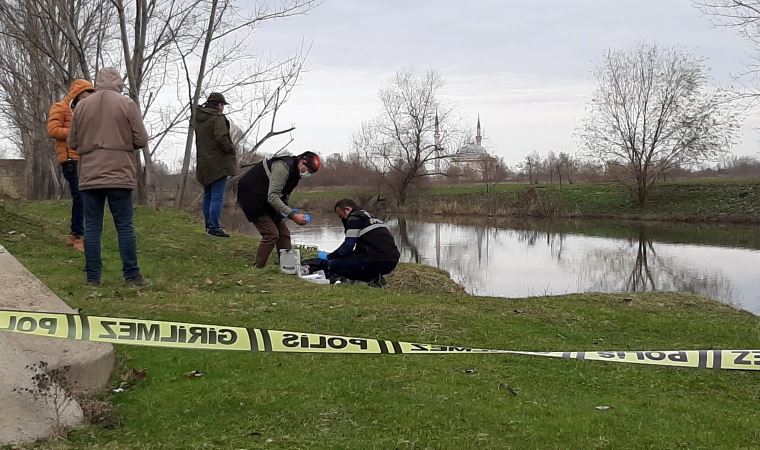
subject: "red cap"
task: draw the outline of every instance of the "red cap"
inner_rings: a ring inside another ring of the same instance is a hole
[[[319,157],[316,153],[309,151],[299,154],[299,159],[305,160],[305,166],[309,172],[314,173],[318,171],[321,166],[321,162]]]

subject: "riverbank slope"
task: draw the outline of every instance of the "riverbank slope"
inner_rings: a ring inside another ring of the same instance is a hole
[[[390,198],[382,206],[396,212],[454,215],[516,217],[589,218],[607,218],[639,220],[704,222],[760,223],[760,180],[690,180],[662,184],[655,188],[646,209],[641,210],[625,187],[616,183],[582,183],[570,185],[533,185],[514,183],[502,183],[490,186],[474,184],[431,187],[410,197],[408,204],[401,208],[394,207]],[[359,189],[347,188],[329,191],[309,192],[295,192],[292,201],[330,210],[335,201],[342,196],[351,196],[374,200],[372,194]],[[374,207],[374,201],[370,201],[370,207]]]
[[[272,354],[178,350],[117,346],[121,374],[113,384],[129,377],[130,369],[147,370],[147,379],[131,382],[126,392],[106,396],[118,407],[122,426],[114,428],[91,427],[71,434],[68,441],[43,444],[41,448],[616,448],[644,447],[749,448],[758,442],[760,387],[758,373],[686,369],[496,355],[360,356]],[[151,290],[135,291],[123,288],[113,224],[106,219],[104,238],[104,285],[96,290],[84,288],[83,257],[65,246],[68,206],[65,202],[0,205],[0,242],[66,302],[87,314],[232,325],[480,347],[545,351],[644,350],[721,348],[760,348],[760,318],[698,297],[672,294],[578,295],[516,299],[475,297],[464,294],[438,270],[403,264],[386,291],[362,286],[315,286],[282,274],[273,266],[257,271],[250,267],[257,239],[239,235],[227,240],[206,237],[197,221],[181,211],[138,208],[135,217],[142,269],[155,283]],[[203,377],[186,377],[193,369],[203,372]]]

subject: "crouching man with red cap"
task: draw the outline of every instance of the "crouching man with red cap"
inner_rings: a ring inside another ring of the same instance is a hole
[[[255,258],[255,266],[260,269],[265,266],[272,251],[292,248],[290,233],[283,219],[288,218],[301,226],[306,225],[308,221],[306,216],[293,210],[288,204],[289,197],[302,178],[306,178],[318,171],[321,165],[319,156],[315,153],[308,151],[296,156],[285,156],[266,159],[256,164],[244,175],[240,178],[238,185],[238,203],[249,221],[253,223],[262,236]]]

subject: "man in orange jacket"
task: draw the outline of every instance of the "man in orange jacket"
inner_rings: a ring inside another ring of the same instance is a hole
[[[78,165],[79,156],[76,150],[68,147],[67,140],[73,116],[72,110],[78,102],[91,94],[95,89],[89,81],[82,79],[75,79],[71,85],[69,93],[60,101],[54,104],[50,109],[47,126],[48,135],[55,140],[55,147],[57,159],[61,167],[64,177],[68,183],[72,199],[71,224],[71,233],[68,239],[68,245],[72,246],[79,251],[84,251],[83,239],[84,229],[83,201],[79,190]]]

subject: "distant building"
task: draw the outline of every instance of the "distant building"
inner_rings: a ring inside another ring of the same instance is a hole
[[[456,164],[477,163],[491,157],[485,147],[482,146],[481,125],[479,115],[478,118],[476,132],[476,141],[468,143],[456,151],[453,157],[452,162]]]
[[[491,162],[496,160],[494,158],[482,144],[482,138],[480,118],[478,115],[475,141],[467,143],[456,151],[451,157],[447,173],[449,177],[453,177],[462,180],[481,180],[485,177],[485,172],[494,166]]]

